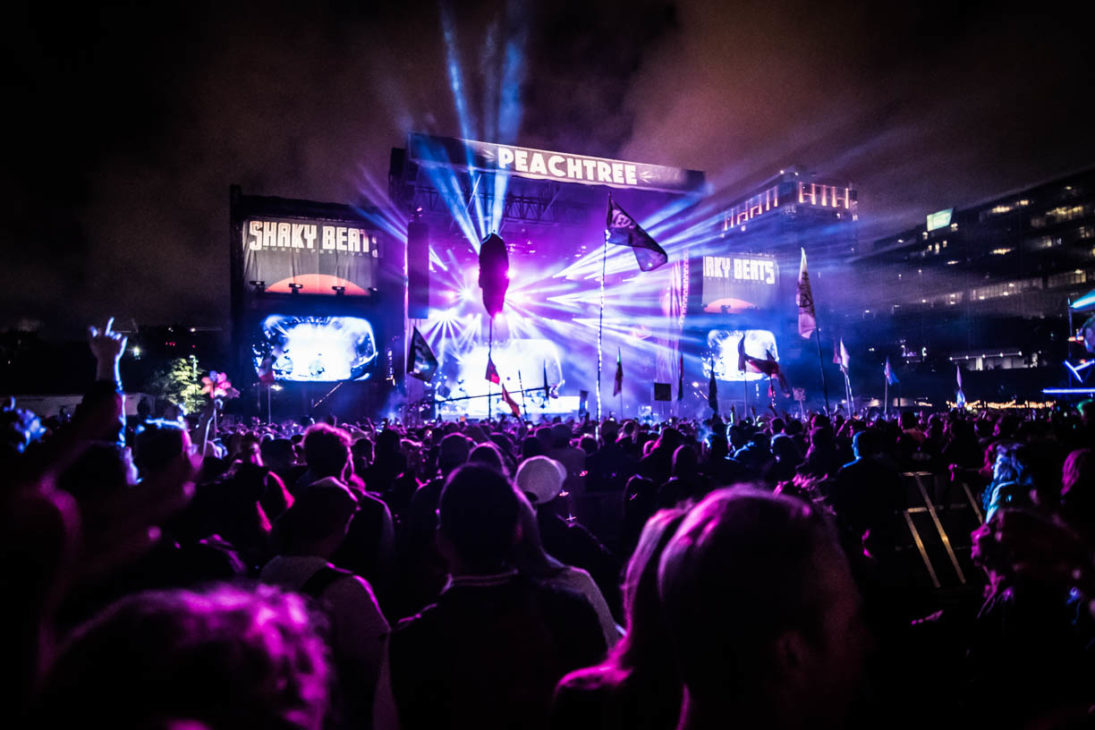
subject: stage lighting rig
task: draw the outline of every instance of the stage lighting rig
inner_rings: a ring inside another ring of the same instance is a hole
[[[335,293],[336,296],[344,296],[346,291],[346,286],[332,286],[331,288]]]
[[[254,289],[254,294],[260,294],[264,293],[266,286],[264,281],[259,280],[257,281],[249,281],[249,283]]]
[[[294,282],[287,284],[293,295],[298,295],[301,289],[303,289],[304,285]]]

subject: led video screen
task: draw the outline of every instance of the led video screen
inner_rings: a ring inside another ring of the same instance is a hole
[[[779,359],[775,336],[771,331],[758,329],[736,330],[712,329],[707,333],[707,347],[703,357],[703,371],[705,377],[709,377],[713,363],[716,379],[724,381],[749,381],[762,379],[767,376],[748,369],[742,371],[738,370],[739,360],[738,345],[744,336],[744,350],[747,355],[765,360],[770,352],[773,359]]]
[[[295,382],[325,382],[368,379],[377,361],[378,350],[372,325],[367,319],[351,316],[328,316],[272,314],[262,320],[258,341],[254,348],[254,363],[260,378],[268,368],[275,380]]]

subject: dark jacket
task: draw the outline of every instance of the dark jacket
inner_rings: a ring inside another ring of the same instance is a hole
[[[465,580],[459,578],[430,607],[400,623],[390,643],[392,686],[403,730],[458,728],[545,728],[555,684],[569,671],[601,661],[607,647],[594,610],[583,597],[543,586],[515,574]]]

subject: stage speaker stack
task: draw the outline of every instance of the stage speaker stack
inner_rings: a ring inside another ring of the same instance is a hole
[[[429,315],[429,290],[430,286],[429,263],[429,229],[427,224],[416,218],[408,223],[407,245],[408,319],[427,319]]]

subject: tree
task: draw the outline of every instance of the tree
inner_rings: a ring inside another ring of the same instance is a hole
[[[148,383],[147,389],[152,394],[181,406],[190,414],[199,413],[208,402],[208,397],[202,393],[201,371],[196,355],[171,359],[164,368],[156,372]]]

